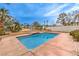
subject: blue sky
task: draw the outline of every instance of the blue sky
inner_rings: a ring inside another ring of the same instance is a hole
[[[77,10],[79,10],[79,4],[77,3],[78,4],[72,3],[25,3],[27,4],[23,3],[25,4],[21,3],[19,3],[13,4],[15,3],[11,4],[2,4],[1,2],[0,7],[1,8],[9,9],[8,10],[10,15],[16,18],[16,20],[20,22],[21,23],[27,23],[31,24],[35,21],[37,21],[42,24],[44,23],[44,20],[49,20],[48,24],[49,23],[50,24],[54,24],[56,21],[59,13],[66,12],[67,13]]]

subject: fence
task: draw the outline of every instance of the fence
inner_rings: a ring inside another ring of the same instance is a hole
[[[65,32],[69,32],[75,30],[79,30],[79,26],[56,26],[54,27],[48,27],[48,29],[51,29],[53,31],[58,31]]]

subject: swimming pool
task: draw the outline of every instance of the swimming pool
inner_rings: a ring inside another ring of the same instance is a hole
[[[46,33],[37,33],[25,36],[23,36],[17,37],[20,42],[29,50],[31,50],[43,44],[52,38],[53,38],[59,34],[52,33],[48,33],[44,32]]]

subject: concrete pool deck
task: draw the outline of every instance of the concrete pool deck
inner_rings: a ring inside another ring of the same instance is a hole
[[[67,33],[60,33],[60,34],[53,39],[52,39],[38,47],[31,51],[31,52],[26,49],[18,40],[16,37],[25,35],[29,35],[27,34],[17,35],[8,37],[4,37],[0,42],[0,56],[75,56],[76,54],[75,50],[78,48],[79,48],[79,43],[75,42],[72,41],[72,37]]]

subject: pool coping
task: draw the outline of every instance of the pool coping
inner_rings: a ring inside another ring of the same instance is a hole
[[[32,51],[36,51],[35,50],[40,48],[47,43],[52,40],[54,40],[58,37],[59,37],[60,34],[59,34],[53,38],[50,39],[46,42],[33,49]],[[55,34],[57,34],[56,32]]]
[[[28,51],[24,45],[22,45],[16,37],[21,36],[28,35],[31,33],[26,34],[28,33],[24,34],[21,34],[13,36],[7,37],[2,39],[1,44],[4,44],[2,45],[1,46],[2,51],[1,49],[0,51],[1,51],[0,55],[4,56],[2,55],[8,55],[9,56],[10,55],[17,56],[15,55],[20,56],[47,56],[45,55],[50,56],[61,56],[59,55],[64,56],[68,56],[73,54],[69,52],[68,52],[69,51],[72,51],[72,53],[75,48],[72,46],[74,45],[72,41],[71,42],[72,39],[70,35],[68,34],[70,33],[64,33],[56,32],[57,34],[60,34],[52,39],[54,40],[51,39],[43,44],[39,46],[31,51]],[[9,43],[11,43],[12,42],[11,46]],[[55,33],[55,32],[51,32],[51,33]],[[13,48],[14,46],[14,49],[11,48]],[[65,51],[67,50],[69,50],[67,51]],[[13,44],[13,47],[12,46]],[[10,48],[7,48],[8,47]],[[60,49],[61,48],[63,49]]]
[[[16,36],[16,39],[18,40],[22,47],[24,47],[25,50],[27,50],[28,52],[32,52],[42,47],[44,44],[48,43],[50,40],[53,40],[60,36],[59,35],[62,34],[60,32],[48,32],[48,33],[55,33],[55,34],[59,34],[53,38],[49,39],[47,42],[44,42],[44,43],[33,49],[32,50],[30,50],[24,46],[18,39],[17,37],[19,37],[19,36],[27,36],[27,35],[30,35],[34,33],[30,33],[30,34],[18,35],[18,36]],[[39,32],[39,33],[43,33],[43,32]],[[38,33],[38,32],[37,33]]]

